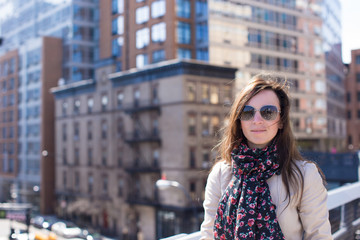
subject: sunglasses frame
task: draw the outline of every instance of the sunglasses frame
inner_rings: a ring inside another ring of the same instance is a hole
[[[249,105],[245,105],[243,109],[240,113],[238,119],[242,121],[250,121],[254,119],[256,111],[257,112],[259,112],[261,117],[265,120],[268,121],[272,121],[276,119],[277,115],[281,113],[281,109],[280,111],[275,105],[265,105],[263,106],[259,109],[257,109]],[[269,107],[274,108],[276,109],[274,117],[269,118],[271,119],[266,119],[263,115],[266,107],[267,108]],[[243,112],[246,107],[250,107],[251,108],[252,114],[251,118],[247,119],[242,119],[242,116],[241,116]]]

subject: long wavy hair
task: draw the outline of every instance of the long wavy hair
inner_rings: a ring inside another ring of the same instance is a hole
[[[296,195],[301,198],[303,193],[304,177],[298,166],[294,162],[298,160],[304,160],[297,148],[291,127],[289,114],[290,110],[290,100],[288,92],[289,86],[286,81],[282,81],[269,74],[258,74],[252,78],[252,79],[247,85],[237,96],[231,107],[227,125],[222,128],[222,137],[216,148],[219,154],[218,159],[224,160],[231,166],[231,153],[234,148],[238,147],[241,142],[246,141],[246,139],[242,131],[239,115],[248,101],[258,93],[264,90],[270,90],[274,91],[278,98],[280,103],[280,123],[281,129],[278,130],[277,135],[273,138],[277,140],[280,169],[282,180],[286,188],[287,196],[290,204],[290,186],[301,195]]]

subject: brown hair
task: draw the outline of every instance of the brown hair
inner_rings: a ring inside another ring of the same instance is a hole
[[[304,160],[297,149],[295,139],[293,135],[290,123],[290,118],[289,114],[290,110],[290,101],[288,91],[288,85],[286,81],[282,81],[269,74],[258,74],[252,78],[252,79],[243,90],[239,93],[231,107],[227,125],[222,128],[223,133],[222,138],[216,147],[219,152],[219,159],[225,160],[229,164],[231,165],[231,153],[234,148],[238,146],[242,141],[246,140],[241,128],[241,122],[238,118],[245,105],[250,99],[263,90],[270,90],[274,91],[278,98],[280,103],[280,125],[282,126],[275,137],[277,141],[279,158],[282,180],[286,188],[287,196],[290,203],[290,184],[297,193],[300,189],[300,195],[297,196],[301,198],[303,191],[304,181],[304,177],[299,168],[295,163],[296,160]]]

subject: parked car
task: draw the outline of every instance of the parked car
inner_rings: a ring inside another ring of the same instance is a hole
[[[55,223],[54,223],[51,228],[51,231],[60,236],[67,238],[77,238],[81,236],[82,234],[82,230],[73,223],[68,221],[59,221]]]
[[[10,231],[9,240],[34,240],[34,234],[32,233],[28,233],[26,230],[18,229],[11,228]]]
[[[55,216],[44,216],[38,215],[40,216],[35,216],[35,217],[31,219],[31,223],[34,227],[47,229],[50,230],[51,230],[51,226],[55,223],[59,221]]]

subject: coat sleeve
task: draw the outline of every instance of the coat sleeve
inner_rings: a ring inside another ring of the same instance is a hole
[[[327,191],[324,185],[321,177],[315,164],[311,163],[304,163],[304,186],[303,195],[299,207],[299,214],[304,230],[304,240],[328,240],[333,239],[331,233],[331,228],[329,220],[329,213],[327,207]]]
[[[204,220],[201,226],[201,240],[213,239],[213,229],[214,223],[219,201],[221,196],[221,163],[217,163],[213,168],[208,177],[206,186],[205,191],[205,199],[203,204],[204,210]]]

